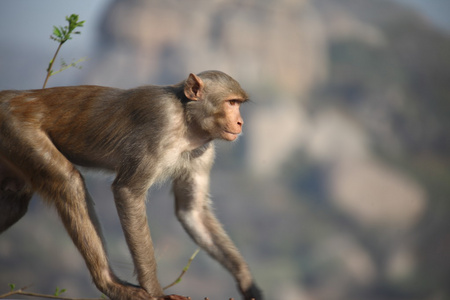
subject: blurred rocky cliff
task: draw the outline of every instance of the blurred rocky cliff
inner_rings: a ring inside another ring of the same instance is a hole
[[[187,73],[219,68],[237,78],[249,91],[254,102],[246,108],[247,124],[242,143],[234,151],[242,151],[244,158],[240,162],[251,171],[246,182],[249,186],[246,196],[257,211],[265,210],[264,215],[254,214],[247,218],[258,225],[279,238],[256,237],[263,260],[268,256],[280,263],[262,263],[268,268],[258,267],[258,273],[289,270],[275,256],[286,255],[297,261],[289,279],[278,283],[279,293],[303,288],[319,298],[329,293],[341,299],[381,294],[380,299],[392,297],[411,297],[425,293],[450,295],[445,287],[438,284],[449,271],[445,220],[436,220],[436,214],[449,216],[448,205],[442,197],[448,190],[444,183],[449,174],[445,167],[450,155],[449,119],[450,105],[450,41],[447,33],[439,31],[416,12],[390,1],[323,0],[317,1],[217,1],[116,1],[110,7],[102,24],[102,40],[99,44],[100,64],[91,75],[92,80],[107,84],[127,86],[150,82],[168,83],[183,79]],[[429,258],[436,264],[437,272],[430,271]],[[268,283],[271,274],[260,275]],[[423,246],[431,242],[435,251]],[[443,254],[441,262],[433,251]],[[284,234],[288,229],[295,237]],[[312,212],[306,219],[300,216]]]
[[[450,166],[450,38],[449,33],[438,29],[419,12],[392,1],[351,0],[181,1],[116,0],[111,2],[102,18],[95,53],[84,70],[83,82],[127,88],[151,83],[168,84],[183,80],[191,72],[217,68],[236,78],[251,95],[252,102],[244,107],[244,136],[232,146],[219,142],[217,163],[213,173],[212,192],[217,212],[246,258],[269,299],[297,300],[304,299],[448,299],[450,271]],[[172,254],[161,255],[160,275],[169,281],[191,251],[176,224],[159,226],[173,210],[152,197],[149,212],[157,243],[162,248],[178,249]],[[234,286],[225,273],[216,274],[218,267],[200,258],[175,292],[198,298],[207,296],[213,299],[236,297]],[[114,242],[111,247],[118,257],[124,257],[126,252],[123,242]],[[116,216],[108,211],[103,217],[111,227],[118,226],[113,220]],[[171,197],[166,193],[152,193],[155,197]]]

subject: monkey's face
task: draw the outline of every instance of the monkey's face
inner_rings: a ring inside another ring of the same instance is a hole
[[[221,139],[229,141],[234,141],[242,131],[243,121],[240,112],[240,107],[243,102],[247,101],[248,97],[246,93],[240,86],[238,82],[224,73],[216,71],[205,71],[198,75],[190,74],[184,85],[184,93],[186,98],[193,101],[187,104],[187,116],[188,122],[197,124],[203,134],[209,139]]]
[[[242,127],[244,122],[241,116],[240,111],[240,107],[243,102],[244,101],[240,99],[236,99],[232,98],[232,99],[223,101],[223,115],[221,127],[220,138],[225,140],[232,141],[236,140],[238,136],[242,131]]]

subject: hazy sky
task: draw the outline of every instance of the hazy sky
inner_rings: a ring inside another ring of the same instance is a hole
[[[444,28],[450,32],[450,0],[396,0],[402,3],[411,5],[420,11],[436,24],[440,27]]]
[[[1,43],[13,42],[20,45],[38,45],[43,44],[43,35],[47,37],[52,33],[52,25],[66,25],[65,17],[73,13],[78,14],[82,20],[87,20],[85,26],[82,30],[81,39],[86,41],[93,38],[96,32],[96,26],[102,11],[105,6],[111,0],[87,0],[67,1],[39,0],[41,1],[29,0],[2,0],[0,3],[0,39]],[[53,46],[54,42],[49,39],[46,44]]]
[[[75,1],[63,0],[0,0],[0,89],[11,89],[40,88],[49,61],[57,46],[56,42],[48,39],[52,32],[53,25],[66,25],[65,17],[73,13],[78,14],[81,20],[86,20],[85,26],[81,30],[82,34],[75,36],[73,41],[69,41],[70,45],[63,47],[59,57],[64,59],[69,63],[83,57],[93,58],[95,43],[98,33],[98,24],[102,18],[102,13],[105,7],[112,0],[79,0]],[[450,32],[450,0],[396,0],[411,5],[440,27],[445,28]],[[84,80],[77,80],[69,76],[81,76],[82,72],[78,70],[71,70],[59,74],[52,79],[50,85],[65,84],[78,84]],[[89,66],[89,62],[85,62],[84,66]]]
[[[17,45],[38,45],[42,44],[43,36],[51,34],[53,25],[65,25],[64,17],[73,13],[79,14],[81,19],[87,21],[81,37],[77,37],[79,46],[95,38],[97,22],[100,20],[101,14],[104,8],[111,0],[79,0],[75,1],[63,0],[56,1],[52,0],[2,0],[0,3],[0,39],[1,43],[5,43],[12,42]],[[450,0],[396,0],[399,2],[411,5],[416,8],[438,25],[450,30]],[[48,40],[46,44],[53,46],[52,41]]]
[[[86,20],[84,27],[80,29],[81,35],[74,36],[73,41],[68,41],[63,47],[53,69],[57,71],[60,67],[60,61],[62,57],[68,64],[83,57],[92,58],[96,39],[98,34],[98,23],[101,19],[101,15],[110,0],[80,0],[74,1],[60,0],[56,1],[50,0],[0,0],[0,90],[7,89],[20,89],[41,88],[45,75],[45,71],[52,56],[58,44],[49,38],[53,30],[53,25],[62,26],[68,25],[64,18],[73,13],[78,14],[81,20]],[[53,86],[57,84],[79,84],[80,80],[75,79],[85,73],[75,69],[65,71],[50,79],[49,86]],[[88,66],[88,63],[84,62],[83,66]]]
[[[75,1],[63,0],[56,1],[52,0],[2,0],[0,3],[0,43],[13,41],[16,43],[34,44],[42,41],[42,33],[46,33],[50,34],[53,25],[65,25],[64,16],[74,13],[79,14],[82,20],[87,20],[85,28],[83,31],[83,37],[87,39],[92,39],[95,33],[94,29],[100,19],[101,13],[103,9],[111,0],[79,0]],[[450,30],[450,0],[396,0],[399,2],[411,5],[416,8],[440,26]]]

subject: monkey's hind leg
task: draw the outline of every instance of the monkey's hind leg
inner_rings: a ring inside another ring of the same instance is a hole
[[[44,201],[56,207],[58,213],[69,235],[83,257],[90,272],[93,280],[98,289],[111,299],[136,300],[150,299],[150,295],[143,289],[126,283],[117,278],[110,268],[102,238],[99,224],[93,208],[93,204],[86,189],[84,179],[81,174],[54,145],[45,133],[38,130],[34,130],[20,138],[20,142],[24,149],[34,150],[19,152],[16,156],[8,158],[16,166],[20,166],[20,171],[30,182],[34,190],[41,195]]]

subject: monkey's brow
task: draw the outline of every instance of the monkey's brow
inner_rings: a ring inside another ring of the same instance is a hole
[[[242,103],[246,103],[244,102],[252,101],[247,97],[238,97],[232,100],[238,101]]]
[[[242,103],[249,101],[250,101],[249,99],[245,97],[246,98],[237,96],[235,97],[229,97],[231,98],[224,100],[227,101],[236,101]]]

